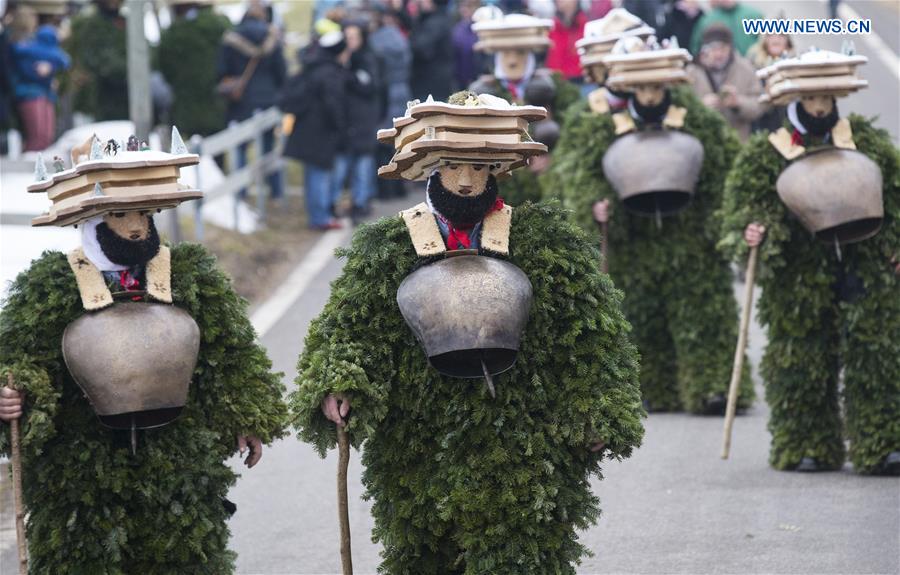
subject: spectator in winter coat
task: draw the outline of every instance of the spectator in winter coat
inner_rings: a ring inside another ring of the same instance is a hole
[[[436,100],[445,100],[450,96],[453,73],[452,23],[446,8],[448,0],[418,0],[419,14],[413,25],[410,36],[410,43],[413,55],[412,72],[412,89],[413,97],[424,101],[430,94]]]
[[[42,25],[36,32],[33,38],[13,43],[10,47],[14,96],[25,133],[25,151],[39,151],[45,149],[54,141],[56,129],[56,119],[55,108],[57,97],[53,83],[55,75],[70,66],[70,57],[60,48],[56,29],[49,25]]]
[[[749,136],[752,122],[765,112],[766,106],[758,101],[762,90],[761,85],[750,62],[738,54],[732,44],[731,31],[722,24],[715,24],[708,27],[704,32],[698,61],[699,65],[690,66],[688,73],[695,92],[705,105],[720,112],[726,120],[738,133],[742,141],[746,141]]]
[[[376,29],[369,35],[369,46],[379,59],[382,93],[382,107],[379,128],[392,128],[392,118],[403,116],[406,110],[407,104],[411,99],[410,78],[412,56],[408,40],[401,30],[397,13],[383,6],[377,11],[375,23]],[[402,180],[377,178],[378,197],[386,198],[403,196],[405,192]],[[378,165],[387,165],[394,152],[393,145],[376,143],[376,152]]]
[[[783,58],[794,57],[794,47],[790,36],[781,34],[765,34],[760,36],[760,40],[747,51],[747,58],[756,70],[764,68]],[[786,107],[782,105],[770,105],[767,111],[755,121],[752,127],[752,131],[776,131],[782,126],[786,118]]]
[[[303,71],[288,82],[281,104],[282,111],[295,115],[294,126],[286,144],[284,155],[301,161],[304,167],[305,195],[309,226],[314,229],[323,230],[340,228],[341,224],[333,218],[331,211],[332,178],[335,159],[341,147],[341,141],[347,132],[347,71],[337,60],[346,47],[342,32],[336,31],[327,33],[320,37],[314,49],[304,50]]]
[[[459,13],[460,19],[453,28],[454,72],[455,89],[462,89],[466,87],[477,77],[480,70],[478,54],[474,51],[474,45],[477,41],[477,36],[471,29],[473,14],[480,4],[480,0],[462,0],[459,4]]]
[[[349,176],[352,201],[351,217],[355,220],[369,214],[369,203],[375,192],[376,167],[375,163],[376,135],[383,107],[381,101],[380,76],[377,58],[367,44],[365,26],[360,23],[345,24],[343,32],[347,47],[338,60],[350,71],[346,76],[347,119],[346,133],[341,142],[340,153],[336,156],[333,173],[331,203],[334,212],[345,183]]]
[[[557,13],[554,19],[554,24],[549,36],[552,43],[549,49],[546,60],[546,68],[559,71],[567,80],[581,83],[583,79],[578,55],[575,46],[576,41],[584,37],[584,27],[587,21],[587,17],[580,9],[578,0],[556,0]]]
[[[710,0],[711,10],[705,13],[697,23],[692,34],[692,39],[690,47],[692,54],[697,55],[701,47],[703,34],[708,27],[716,23],[725,25],[732,33],[734,46],[741,55],[745,55],[750,47],[757,41],[757,34],[744,34],[742,20],[747,19],[756,19],[763,18],[763,14],[754,8],[735,0]]]
[[[218,76],[220,80],[224,78],[239,78],[248,70],[253,70],[241,94],[228,99],[226,117],[228,122],[238,122],[248,119],[255,113],[277,105],[286,80],[286,68],[279,31],[267,21],[268,15],[266,7],[260,0],[252,0],[244,17],[237,27],[223,35],[218,67]],[[273,199],[283,196],[282,174],[276,171],[267,178]],[[263,152],[268,154],[274,147],[274,134],[270,132],[263,136]],[[238,150],[238,168],[246,165],[246,144]]]
[[[690,46],[694,28],[703,16],[703,11],[698,0],[669,0],[663,11],[663,23],[659,30],[659,39],[668,39],[673,37],[677,39],[679,46],[686,48]]]

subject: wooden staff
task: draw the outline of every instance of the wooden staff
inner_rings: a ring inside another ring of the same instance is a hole
[[[608,221],[610,209],[610,205],[608,200],[602,200],[594,203],[592,210],[594,218],[600,228],[602,261],[601,266],[603,273],[608,273]],[[606,212],[606,221],[600,221],[599,216],[599,212],[605,208]]]
[[[341,425],[337,425],[337,432],[339,452],[339,457],[337,479],[338,508],[339,514],[341,544],[340,549],[343,575],[353,575],[351,547],[351,539],[349,517],[349,507],[347,481],[350,452],[350,443],[348,434]]]
[[[22,476],[22,466],[19,419],[17,418],[10,421],[11,445],[14,501],[16,528],[16,533],[19,561],[19,575],[26,575],[28,570],[27,545],[24,520],[25,516],[23,501]],[[7,386],[11,389],[16,390],[12,373],[8,371]]]
[[[602,269],[603,273],[608,273],[608,222],[599,222],[601,234],[601,242],[602,264]]]
[[[738,340],[736,348],[730,384],[725,418],[722,455],[722,459],[729,458],[733,423],[735,418],[736,408],[747,340],[751,313],[753,302],[753,296],[758,249],[758,245],[750,248],[745,281],[745,292]]]

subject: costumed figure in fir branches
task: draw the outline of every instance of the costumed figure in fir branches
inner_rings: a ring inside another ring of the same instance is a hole
[[[623,38],[634,37],[645,39],[654,34],[654,29],[640,19],[623,8],[613,8],[602,18],[586,23],[584,31],[584,37],[575,43],[580,59],[581,68],[586,81],[596,84],[597,88],[589,92],[586,105],[596,114],[608,114],[626,109],[629,93],[613,90],[606,86],[607,72],[603,59],[611,53],[617,41]]]
[[[159,70],[172,88],[174,96],[171,123],[178,126],[186,138],[195,135],[208,135],[224,129],[227,124],[225,116],[225,102],[223,98],[215,98],[217,83],[217,62],[223,36],[231,27],[228,17],[213,10],[213,0],[168,0],[174,17],[172,24],[161,33],[156,55]]]
[[[566,122],[553,169],[565,207],[572,209],[575,220],[587,230],[596,229],[597,222],[608,225],[608,262],[610,274],[625,293],[625,312],[634,327],[635,339],[642,356],[641,389],[649,410],[686,410],[693,413],[724,414],[738,321],[729,264],[716,249],[718,226],[713,223],[713,212],[719,207],[723,182],[738,146],[736,137],[718,114],[708,111],[689,90],[674,87],[688,79],[684,67],[690,55],[674,43],[663,49],[652,37],[645,41],[633,35],[619,40],[612,52],[602,60],[609,73],[606,85],[618,93],[629,92],[626,108],[613,114],[595,111],[590,104],[573,110]],[[753,391],[748,369],[742,381],[739,407],[745,407],[752,401]]]
[[[32,220],[33,226],[81,226],[82,246],[67,254],[47,251],[11,284],[0,318],[0,374],[12,373],[19,390],[4,388],[0,394],[0,420],[21,418],[24,500],[29,511],[27,527],[30,570],[34,573],[104,573],[111,574],[232,573],[234,568],[226,523],[235,506],[224,498],[238,476],[223,462],[235,453],[250,450],[245,462],[251,468],[260,458],[263,445],[282,435],[287,413],[281,385],[247,318],[245,302],[237,295],[211,255],[198,244],[161,245],[152,213],[202,196],[201,192],[178,183],[180,167],[198,164],[199,157],[188,152],[175,129],[172,153],[123,149],[108,157],[95,136],[89,156],[65,171],[49,174],[39,158],[31,193],[47,193],[53,204],[47,213]],[[9,425],[1,426],[0,454],[10,453]]]
[[[777,469],[807,471],[840,469],[845,462],[845,439],[849,441],[849,458],[858,472],[900,475],[900,272],[900,160],[888,134],[861,116],[840,117],[835,99],[864,88],[868,83],[856,75],[857,66],[867,61],[864,56],[813,50],[796,58],[782,60],[758,72],[767,85],[764,101],[787,106],[787,121],[779,131],[754,136],[737,158],[727,181],[723,206],[723,248],[740,260],[748,246],[758,246],[762,293],[758,301],[759,319],[768,328],[768,344],[760,367],[771,412],[769,427],[772,436],[770,463]]]
[[[374,539],[384,546],[381,572],[396,574],[491,574],[570,573],[587,551],[578,541],[577,532],[597,520],[600,508],[588,485],[591,474],[599,473],[601,458],[627,458],[643,436],[637,357],[620,305],[621,295],[601,271],[594,243],[553,204],[529,204],[514,209],[500,200],[497,180],[545,148],[528,137],[527,126],[545,116],[543,108],[512,105],[494,96],[463,92],[444,102],[411,103],[406,115],[378,137],[397,146],[392,162],[378,170],[382,177],[427,180],[427,202],[358,230],[324,312],[311,326],[298,367],[297,389],[290,402],[302,440],[312,443],[321,454],[335,445],[336,425],[346,429],[355,447],[363,444],[364,484],[374,503]]]
[[[505,200],[514,207],[529,201],[537,201],[541,199],[543,185],[548,185],[546,174],[551,164],[551,152],[559,136],[559,120],[568,108],[580,100],[580,90],[557,71],[538,67],[537,59],[550,45],[549,33],[554,21],[521,14],[504,15],[497,7],[487,6],[477,10],[473,16],[472,30],[479,36],[474,48],[478,52],[493,55],[493,73],[481,76],[469,86],[469,90],[501,97],[513,103],[544,107],[549,115],[530,130],[532,139],[547,146],[548,152],[531,157],[527,169],[514,172],[508,186],[504,188]]]

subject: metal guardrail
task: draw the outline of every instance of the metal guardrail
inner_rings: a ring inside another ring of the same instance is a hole
[[[234,229],[238,229],[239,200],[237,196],[240,191],[252,185],[257,189],[257,211],[261,222],[265,222],[267,194],[263,190],[266,176],[283,170],[282,152],[284,139],[280,133],[276,135],[273,148],[269,153],[263,153],[263,135],[280,127],[283,115],[279,109],[273,107],[256,113],[250,118],[242,122],[233,124],[224,130],[204,138],[196,137],[191,139],[190,146],[193,152],[201,156],[226,156],[229,171],[224,180],[213,189],[205,191],[201,181],[201,170],[199,164],[196,169],[198,189],[204,190],[204,199],[199,200],[196,204],[195,215],[195,231],[197,240],[202,242],[204,229],[202,217],[203,201],[224,196],[234,196]],[[239,147],[253,143],[255,154],[252,161],[242,168],[237,168]]]

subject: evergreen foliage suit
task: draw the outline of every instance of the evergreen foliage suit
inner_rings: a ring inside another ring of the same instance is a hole
[[[861,116],[849,116],[855,148],[879,165],[883,179],[884,222],[879,233],[870,239],[841,246],[839,259],[833,244],[825,244],[808,232],[781,202],[775,188],[778,176],[790,164],[761,133],[753,137],[738,157],[728,178],[722,212],[723,232],[721,247],[740,261],[745,258],[744,228],[754,221],[766,226],[765,241],[760,245],[758,280],[762,290],[758,304],[759,319],[768,329],[768,344],[760,367],[771,412],[769,428],[772,435],[770,462],[777,469],[794,469],[804,457],[812,457],[822,468],[839,469],[845,461],[845,439],[849,439],[849,456],[856,469],[864,473],[876,472],[887,454],[900,450],[900,281],[890,260],[900,254],[900,169],[897,150],[886,133]],[[839,389],[839,374],[843,373],[843,393]],[[807,142],[807,149],[822,142]],[[841,395],[843,402],[844,424],[841,417]]]
[[[333,283],[330,301],[311,327],[298,366],[297,389],[290,402],[301,439],[313,444],[322,455],[336,444],[336,426],[323,416],[320,404],[329,393],[348,394],[352,400],[348,429],[353,445],[363,446],[365,496],[374,499],[374,540],[385,546],[380,572],[399,575],[460,574],[508,575],[574,573],[574,564],[588,551],[578,542],[576,531],[594,523],[600,512],[598,499],[590,492],[589,476],[600,473],[600,454],[590,451],[593,441],[603,441],[608,458],[626,459],[639,444],[643,433],[636,350],[630,342],[630,328],[620,311],[621,295],[598,269],[597,253],[589,238],[568,221],[557,205],[528,205],[513,210],[509,259],[529,277],[534,289],[532,308],[515,367],[495,378],[496,398],[491,398],[483,380],[444,377],[429,365],[425,354],[401,314],[396,299],[397,287],[410,272],[429,261],[418,257],[401,217],[386,218],[358,230],[348,251],[343,275]]]
[[[593,221],[592,206],[598,200],[609,199],[613,211],[609,224],[609,274],[625,294],[624,307],[626,316],[634,327],[635,341],[641,354],[641,385],[644,399],[652,410],[686,410],[697,413],[704,411],[711,397],[727,393],[738,326],[737,308],[732,290],[732,280],[728,262],[716,250],[719,228],[712,214],[719,207],[725,178],[738,146],[737,139],[718,114],[705,108],[687,89],[672,89],[672,104],[688,109],[682,130],[703,143],[704,159],[692,203],[677,214],[662,219],[659,226],[654,218],[635,215],[626,210],[603,173],[602,158],[616,137],[612,115],[594,113],[585,101],[568,112],[554,160],[555,190],[580,226],[597,238],[597,224]],[[740,388],[739,406],[747,406],[753,399],[753,390],[747,369]]]

